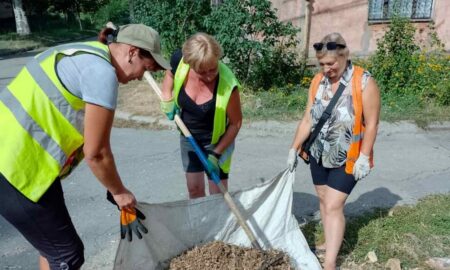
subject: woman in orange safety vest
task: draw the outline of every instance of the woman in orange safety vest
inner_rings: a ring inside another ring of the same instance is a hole
[[[288,166],[291,171],[295,169],[298,152],[309,157],[311,174],[320,203],[320,212],[325,234],[325,243],[316,247],[316,253],[325,254],[324,269],[335,269],[337,256],[343,240],[345,225],[345,219],[343,211],[345,202],[356,183],[367,176],[373,166],[373,148],[377,132],[380,112],[380,94],[375,81],[371,76],[369,72],[353,64],[349,59],[349,50],[343,37],[338,33],[327,34],[319,43],[314,44],[317,59],[322,69],[313,79],[309,91],[309,96],[305,112],[298,126],[288,157]],[[344,89],[329,117],[312,143],[308,153],[304,153],[301,148],[314,130],[327,106],[341,84]]]

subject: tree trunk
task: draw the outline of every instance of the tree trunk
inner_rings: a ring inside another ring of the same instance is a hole
[[[13,5],[13,9],[15,17],[16,25],[16,30],[17,34],[22,35],[28,35],[31,33],[30,30],[27,18],[22,6],[22,0],[14,0],[12,1]]]
[[[75,11],[75,16],[79,26],[80,31],[84,30],[83,29],[83,26],[82,25],[80,13],[78,9],[76,10]]]

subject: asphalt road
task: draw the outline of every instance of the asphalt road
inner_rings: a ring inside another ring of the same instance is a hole
[[[450,124],[436,125],[432,130],[424,131],[406,122],[391,124],[382,122],[380,127],[375,150],[375,167],[368,178],[358,183],[349,199],[345,210],[348,215],[357,215],[375,207],[391,207],[398,205],[415,203],[419,199],[429,194],[450,192]],[[112,145],[119,171],[127,187],[134,192],[138,200],[155,203],[186,199],[187,195],[178,146],[178,132],[174,130],[155,131],[151,130],[120,129],[115,128],[112,133]],[[119,218],[117,209],[105,201],[105,191],[83,163],[63,184],[67,204],[74,223],[85,245],[86,264],[83,269],[111,269],[119,236]],[[230,190],[234,190],[251,187],[257,183],[271,178],[284,169],[289,146],[297,123],[282,123],[269,121],[244,125],[237,139],[230,180]],[[0,269],[37,269],[37,260],[38,254],[12,226],[0,216]],[[294,189],[293,214],[311,219],[318,213],[318,200],[313,188],[308,168],[305,164],[299,162]],[[12,78],[31,55],[22,56],[0,60],[0,85],[1,89]]]

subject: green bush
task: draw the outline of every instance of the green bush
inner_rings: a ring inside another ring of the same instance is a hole
[[[288,83],[296,83],[300,81],[304,65],[298,61],[296,46],[296,35],[298,31],[290,24],[285,24],[280,22],[271,6],[271,2],[266,0],[228,0],[214,9],[206,19],[205,24],[209,32],[213,33],[222,45],[226,56],[229,60],[230,65],[240,79],[250,87],[268,89],[272,86],[281,86]]]
[[[397,108],[400,110],[405,107],[423,107],[431,102],[439,105],[450,105],[450,64],[449,57],[444,53],[442,44],[439,40],[434,30],[433,25],[430,25],[431,33],[429,39],[429,44],[428,49],[422,49],[416,44],[414,38],[415,28],[407,19],[394,16],[388,30],[382,39],[378,40],[378,47],[376,53],[366,61],[361,61],[361,64],[366,68],[371,71],[379,86],[382,95],[383,105],[393,109]]]
[[[183,43],[188,37],[197,32],[205,32],[206,30],[203,24],[204,17],[211,13],[210,1],[202,0],[195,1],[187,0],[156,0],[152,1],[144,0],[135,0],[133,4],[133,9],[134,21],[138,23],[143,23],[154,28],[159,32],[162,39],[164,53],[168,56],[176,49],[181,48]]]
[[[111,0],[103,6],[94,13],[94,23],[97,28],[103,28],[108,21],[110,21],[117,25],[122,25],[130,22],[129,2],[125,0]]]
[[[427,102],[433,101],[438,105],[450,105],[450,57],[444,53],[439,51],[430,52],[426,52],[422,52],[414,55],[414,58],[417,63],[417,69],[414,75],[414,80],[413,87],[416,87],[423,102],[429,103]]]
[[[419,49],[414,40],[415,28],[409,23],[407,19],[396,16],[392,18],[389,30],[385,33],[384,37],[377,42],[377,50],[375,54],[372,58],[372,65],[371,70],[379,85],[382,93],[389,93],[398,95],[409,94],[413,94],[417,89],[412,87],[414,81],[412,76],[417,68],[417,63],[414,58],[414,55]]]
[[[135,0],[133,4],[133,16],[135,21],[152,26],[160,32],[166,56],[170,55],[175,49],[180,48],[188,37],[197,32],[205,32],[215,36],[223,48],[224,54],[223,61],[229,65],[241,82],[254,89],[268,89],[274,85],[281,86],[287,83],[299,83],[305,66],[299,61],[295,46],[297,30],[291,25],[279,22],[269,0],[228,0],[219,5],[212,8],[209,0],[192,1],[188,0],[157,0],[153,1],[141,0]]]

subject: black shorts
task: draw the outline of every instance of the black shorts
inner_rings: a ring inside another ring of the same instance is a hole
[[[1,200],[0,209],[0,214],[18,230],[39,252],[41,256],[45,257],[48,261],[52,270],[79,269],[84,262],[84,246],[74,227],[66,207],[60,180],[55,181],[37,203],[31,201],[23,195],[16,189],[0,173],[0,196]]]
[[[203,165],[194,150],[194,149],[190,143],[184,136],[180,136],[180,149],[183,168],[185,172],[205,172],[205,169]],[[203,145],[199,144],[199,146],[204,153],[208,150],[213,150],[214,145],[209,144]],[[220,168],[220,179],[228,179],[229,174],[224,172]]]
[[[319,165],[315,158],[310,156],[310,168],[313,181],[314,185],[326,185],[334,189],[342,192],[348,194],[350,194],[356,183],[354,176],[345,172],[345,165],[337,168],[324,168],[321,163],[321,161]]]

